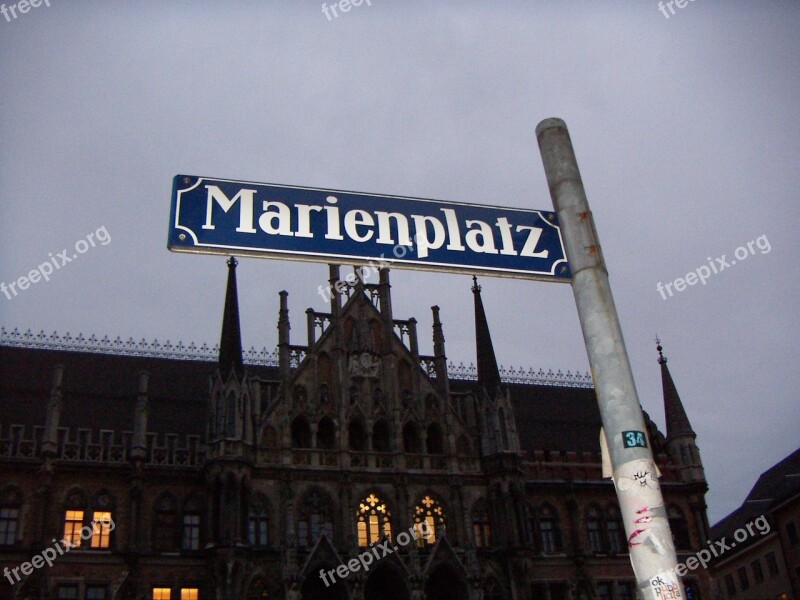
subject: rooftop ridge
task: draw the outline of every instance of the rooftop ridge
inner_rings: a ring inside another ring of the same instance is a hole
[[[42,330],[36,335],[29,329],[22,334],[17,327],[10,332],[4,327],[0,327],[0,346],[23,348],[108,354],[115,355],[159,358],[171,360],[182,360],[214,362],[218,360],[219,346],[197,345],[193,342],[185,346],[181,341],[174,345],[168,340],[162,344],[157,339],[149,342],[143,338],[137,342],[131,337],[125,340],[118,336],[113,340],[106,336],[98,338],[93,334],[87,338],[80,333],[74,337],[68,332],[62,336],[55,331],[49,335]],[[593,388],[593,381],[589,373],[567,372],[519,367],[506,368],[501,366],[499,370],[502,383],[552,386],[557,387]],[[277,347],[271,351],[265,347],[258,349],[252,346],[243,352],[244,364],[278,367]],[[473,363],[467,364],[448,361],[448,373],[451,380],[478,381],[477,367]]]

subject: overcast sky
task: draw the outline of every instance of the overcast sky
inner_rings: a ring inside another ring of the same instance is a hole
[[[642,404],[664,431],[661,383],[653,337],[658,333],[702,452],[709,486],[709,517],[714,523],[740,504],[760,473],[800,446],[798,407],[798,205],[800,142],[800,6],[797,2],[696,0],[666,18],[653,0],[622,2],[426,2],[373,0],[329,20],[318,2],[51,1],[0,23],[0,279],[7,284],[104,226],[112,242],[94,247],[11,299],[0,294],[0,325],[14,328],[215,344],[219,337],[226,271],[224,257],[169,253],[166,247],[172,179],[177,173],[540,209],[552,209],[534,131],[541,119],[561,116],[569,127],[603,248]],[[504,365],[587,371],[588,365],[571,289],[562,284],[483,277],[480,281],[498,360]],[[275,347],[279,290],[288,289],[295,344],[305,341],[305,308],[327,309],[315,290],[328,279],[324,265],[246,258],[239,263],[239,290],[245,346]],[[470,277],[392,270],[395,318],[418,318],[423,353],[431,353],[431,305],[440,305],[450,360],[472,362],[475,356]],[[762,248],[707,280],[663,300],[656,288],[725,255],[730,263],[737,248],[762,236]]]

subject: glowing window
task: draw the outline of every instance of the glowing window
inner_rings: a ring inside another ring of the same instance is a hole
[[[112,517],[110,511],[96,511],[93,513],[91,547],[94,548],[109,548],[110,540]]]
[[[67,510],[65,513],[65,526],[63,539],[70,543],[73,547],[79,547],[81,543],[81,537],[80,533],[83,525],[84,511],[80,510]]]
[[[198,588],[182,588],[180,591],[180,600],[198,600],[199,596],[199,592]]]
[[[421,547],[434,544],[445,532],[445,516],[442,506],[435,500],[428,496],[424,496],[416,506],[414,512],[414,528],[418,546]]]
[[[152,588],[152,600],[171,600],[171,588]]]
[[[357,525],[358,543],[360,547],[365,547],[372,543],[379,541],[382,537],[391,538],[391,530],[390,513],[385,503],[380,500],[375,494],[371,494],[364,499],[360,503],[356,514],[357,518]]]

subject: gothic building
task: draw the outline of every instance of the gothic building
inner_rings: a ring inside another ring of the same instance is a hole
[[[599,436],[600,418],[590,381],[579,377],[502,371],[496,361],[479,285],[474,284],[477,372],[448,363],[440,308],[433,306],[433,356],[420,355],[416,319],[395,319],[387,269],[376,284],[342,282],[339,267],[330,266],[330,312],[306,311],[307,338],[292,344],[287,292],[280,293],[276,356],[242,351],[234,259],[230,259],[219,355],[215,364],[202,348],[3,332],[0,342],[0,551],[0,597],[102,600],[292,599],[441,600],[633,600],[636,592],[613,484],[602,476]],[[707,542],[706,483],[694,434],[659,347],[666,418],[666,437],[647,416],[649,441],[656,455],[677,549],[684,556]],[[691,598],[710,598],[707,575],[697,571],[686,583]]]

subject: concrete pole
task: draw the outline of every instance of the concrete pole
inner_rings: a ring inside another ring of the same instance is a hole
[[[658,473],[647,438],[644,420],[608,279],[608,274],[567,128],[563,120],[551,117],[538,124],[536,133],[553,204],[562,230],[567,258],[572,272],[572,286],[591,369],[611,462],[612,474],[620,506],[640,598],[647,600],[685,599],[685,592],[676,571],[677,561],[665,507],[658,480]]]

